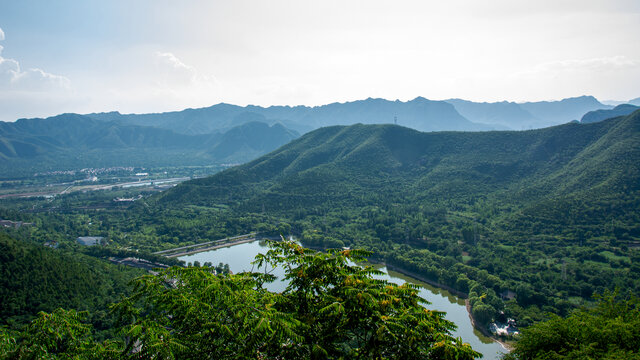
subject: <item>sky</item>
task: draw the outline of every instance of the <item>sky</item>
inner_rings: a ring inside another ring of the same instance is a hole
[[[514,0],[382,1],[322,0],[216,1],[121,0],[97,1],[0,0],[0,121],[10,121],[23,117],[44,117],[66,112],[84,113],[110,111],[129,113],[161,112],[209,106],[222,102],[240,105],[316,105],[357,100],[372,97],[406,101],[419,96],[434,100],[460,98],[476,101],[529,101],[552,100],[590,94],[601,100],[628,100],[640,96],[640,0],[634,0]]]

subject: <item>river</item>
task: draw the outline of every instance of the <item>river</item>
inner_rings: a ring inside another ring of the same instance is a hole
[[[483,359],[499,359],[501,354],[507,352],[500,344],[487,337],[483,336],[479,331],[473,328],[463,300],[445,290],[433,286],[394,271],[389,271],[384,267],[378,267],[385,274],[379,277],[397,284],[409,282],[420,286],[419,295],[430,302],[429,309],[446,312],[446,318],[456,324],[458,328],[452,334],[471,345],[473,349],[483,354]],[[179,259],[188,263],[197,261],[201,263],[210,262],[216,265],[221,262],[228,264],[232,272],[236,273],[244,271],[257,270],[250,265],[257,253],[264,253],[269,249],[264,242],[256,241],[237,245],[180,257]],[[286,287],[286,283],[277,281],[267,287],[272,291],[283,291]],[[273,273],[279,278],[283,277],[283,269],[274,269]]]

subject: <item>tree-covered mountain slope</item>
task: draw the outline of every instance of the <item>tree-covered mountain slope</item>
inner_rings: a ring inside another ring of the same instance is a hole
[[[423,133],[395,125],[369,125],[337,126],[318,129],[256,160],[209,177],[183,183],[155,198],[154,206],[171,214],[187,206],[227,210],[214,213],[221,228],[249,230],[273,227],[285,221],[305,244],[333,247],[349,246],[370,248],[379,260],[468,294],[474,313],[481,323],[499,317],[500,311],[517,318],[524,326],[542,318],[545,311],[565,314],[576,304],[589,299],[593,293],[621,287],[640,292],[640,268],[635,264],[640,258],[634,248],[640,244],[640,110],[630,115],[591,124],[572,123],[538,130],[470,133],[460,132]]]
[[[202,145],[209,138],[203,136],[195,137],[179,134],[163,129],[148,127],[125,125],[120,125],[113,122],[101,122],[82,115],[72,114],[64,114],[45,119],[21,119],[14,123],[0,123],[0,134],[5,140],[26,143],[33,142],[33,147],[37,149],[34,155],[60,150],[76,150],[80,151],[88,149],[138,148],[164,147],[195,148]],[[12,153],[2,153],[6,156],[21,156],[17,151]]]
[[[259,156],[272,151],[298,137],[298,133],[285,127],[278,123],[270,126],[262,122],[249,122],[235,127],[221,135],[210,148],[209,152],[214,158],[223,160],[227,162],[242,162],[259,157]]]
[[[113,265],[107,262],[75,252],[54,249],[12,239],[4,233],[0,233],[0,304],[0,325],[15,322],[20,323],[31,319],[40,311],[52,311],[60,307],[73,309],[99,311],[94,314],[94,321],[103,321],[109,304],[118,300],[128,292],[128,284],[133,278],[145,273],[136,269]]]
[[[470,133],[453,132],[421,133],[404,127],[389,125],[360,125],[327,127],[312,132],[271,153],[244,165],[229,170],[215,176],[186,183],[163,196],[174,201],[208,203],[226,201],[229,193],[233,193],[233,202],[244,201],[242,207],[261,207],[262,198],[267,196],[286,197],[307,197],[315,203],[331,198],[357,201],[361,193],[382,189],[416,199],[443,201],[448,198],[468,201],[479,197],[508,196],[521,203],[534,202],[544,197],[565,195],[603,188],[612,193],[621,190],[611,185],[619,183],[628,187],[638,188],[633,181],[637,176],[637,125],[639,113],[625,118],[587,125],[573,123],[544,129],[519,132],[492,132]],[[284,211],[288,205],[284,203],[277,208]]]

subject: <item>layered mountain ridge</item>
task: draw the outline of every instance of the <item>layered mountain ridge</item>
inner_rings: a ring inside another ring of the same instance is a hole
[[[580,119],[587,112],[600,109],[610,110],[613,106],[602,104],[592,96],[581,96],[557,101],[525,102],[524,103],[508,102],[507,101],[490,103],[485,102],[481,103],[458,99],[450,99],[445,101],[454,105],[461,114],[470,120],[475,122],[501,126],[504,129],[522,130],[546,127],[560,124]]]
[[[117,112],[87,114],[92,118],[104,121],[116,121],[120,123],[159,127],[185,134],[201,134],[227,130],[232,127],[249,121],[258,121],[270,124],[280,123],[287,127],[303,133],[322,127],[337,125],[368,124],[391,124],[395,123],[421,131],[479,131],[509,129],[518,130],[551,126],[579,119],[588,111],[600,109],[609,109],[613,107],[601,103],[591,95],[553,101],[518,103],[512,102],[480,103],[457,99],[438,101],[431,100],[420,97],[405,102],[374,98],[341,103],[335,103],[319,106],[273,106],[265,107],[250,105],[244,107],[223,103],[204,108],[153,114],[121,114]]]

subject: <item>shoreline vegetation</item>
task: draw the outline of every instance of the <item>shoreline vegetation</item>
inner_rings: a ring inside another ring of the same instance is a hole
[[[501,345],[506,351],[511,352],[514,348],[512,343],[505,341],[494,335],[490,332],[483,326],[477,326],[477,322],[472,313],[471,305],[468,298],[465,301],[465,306],[467,310],[471,323],[474,329],[476,329],[482,333],[486,337],[490,338]]]
[[[468,294],[461,292],[446,285],[441,284],[415,272],[409,271],[396,266],[383,263],[379,263],[385,266],[390,270],[400,273],[438,288],[445,290],[454,295],[464,300],[466,309],[473,328],[479,331],[485,336],[500,344],[503,348],[509,352],[513,350],[513,346],[509,343],[490,333],[485,326],[480,326],[477,320],[474,318],[468,296]]]

